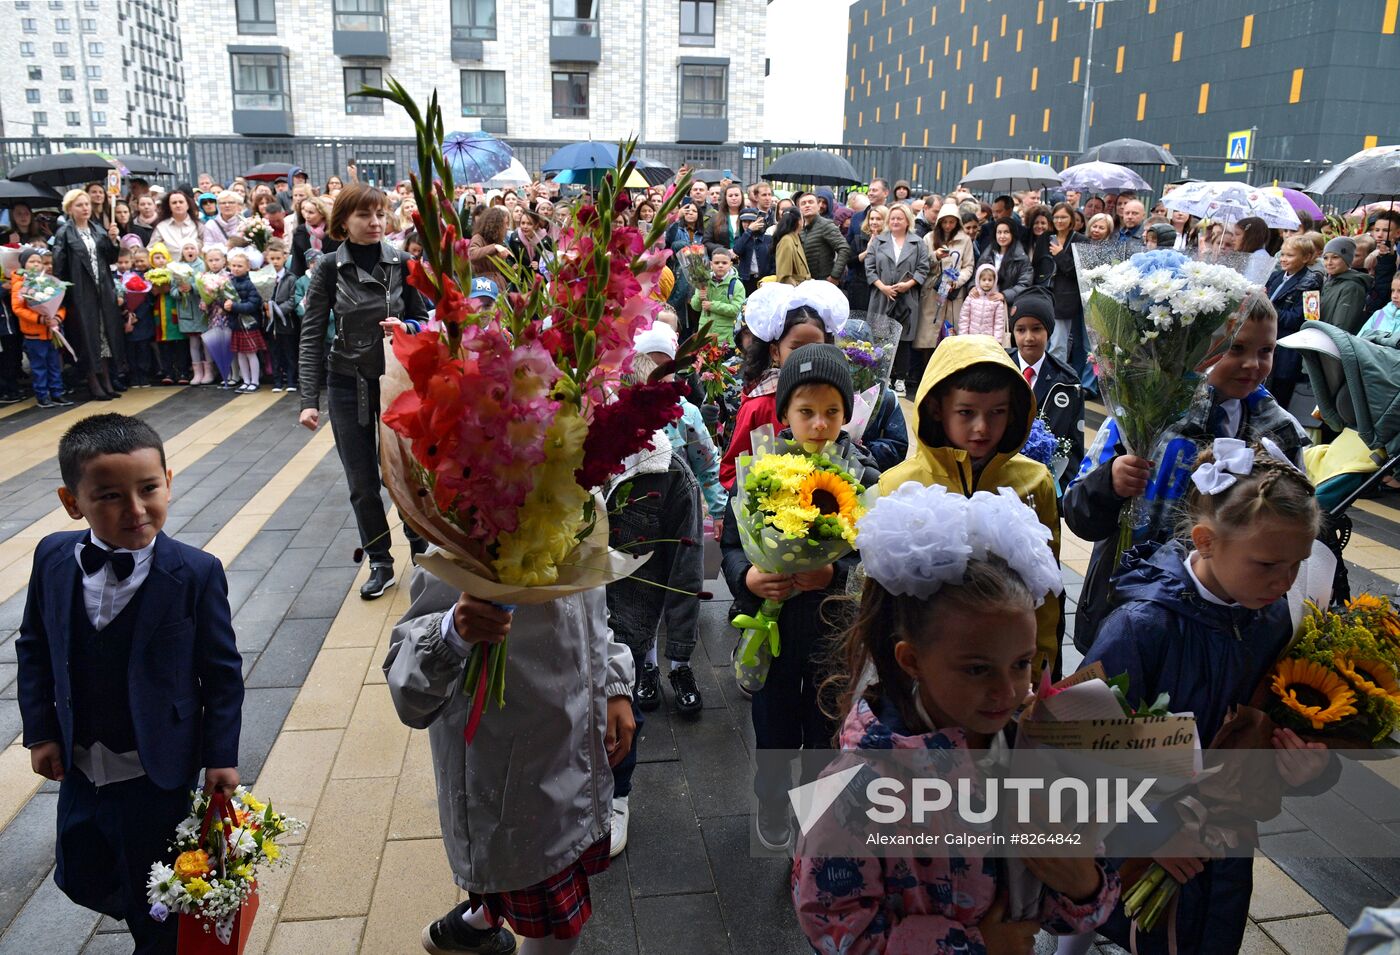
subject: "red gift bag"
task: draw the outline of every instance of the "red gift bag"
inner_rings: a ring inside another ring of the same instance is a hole
[[[177,955],[243,955],[259,905],[255,881],[253,893],[235,915],[228,942],[221,942],[210,919],[184,914],[179,915]],[[218,791],[211,795],[201,831],[200,846],[205,845],[209,829],[214,819],[221,816],[225,821],[224,838],[227,847],[230,832],[237,826],[237,819],[228,797]]]

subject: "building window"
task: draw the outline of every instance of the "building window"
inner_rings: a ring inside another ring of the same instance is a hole
[[[65,88],[58,91],[58,97],[60,103],[70,104],[74,102],[73,90]]]
[[[27,67],[28,75],[28,79],[32,81],[42,81],[43,77],[43,72],[42,67],[34,66]]]
[[[101,42],[88,42],[88,53],[92,56],[102,56],[104,53],[104,44]]]
[[[62,81],[68,82],[72,82],[76,80],[76,68],[71,65],[60,66],[60,77]]]
[[[362,87],[382,88],[383,84],[382,69],[378,67],[349,67],[344,69],[345,114],[366,115],[384,115],[384,100],[379,98],[353,95],[359,93]]]
[[[334,29],[342,31],[375,32],[387,32],[386,0],[334,0]]]
[[[100,0],[83,0],[83,8],[91,10],[96,10],[100,9]]]
[[[574,36],[595,37],[600,35],[598,19],[598,10],[599,0],[552,0],[552,36]]]
[[[241,34],[276,34],[276,25],[274,0],[236,0],[237,32]]]
[[[552,83],[553,118],[589,118],[588,96],[589,75],[583,72],[553,72]]]
[[[33,18],[22,18],[22,31],[27,34],[37,33],[37,21]]]
[[[66,111],[65,116],[67,125],[71,127],[76,127],[81,125],[81,113],[77,111]]]
[[[91,115],[92,117],[92,124],[95,126],[105,126],[107,122],[106,113],[105,111],[93,111]]]
[[[30,4],[29,0],[14,0],[13,6],[16,11],[30,10]]]
[[[57,33],[69,33],[71,30],[71,21],[66,18],[55,18],[54,23],[54,28]]]
[[[61,41],[55,41],[53,44],[53,52],[55,56],[66,57],[69,52],[67,42]]]
[[[481,130],[503,135],[507,130],[507,112],[505,71],[499,71],[461,70],[462,112],[463,117],[478,117],[481,121]]]
[[[452,30],[452,40],[497,40],[496,19],[496,0],[451,0]]]
[[[64,0],[49,0],[48,7],[52,10],[63,10],[65,5]]]
[[[287,91],[286,57],[280,53],[260,54],[239,53],[231,55],[233,74],[233,97],[235,110],[270,110],[290,112],[290,103]]]
[[[35,88],[29,88],[25,90],[26,102],[32,104],[36,104],[40,102],[41,93],[39,89]]]
[[[716,3],[712,0],[680,0],[680,44],[684,46],[715,46],[715,17]]]
[[[98,65],[88,65],[85,70],[87,79],[92,80],[102,80],[102,68]]]
[[[95,19],[91,18],[82,18],[80,21],[80,28],[83,33],[97,33],[97,23]]]
[[[727,66],[712,64],[683,64],[681,68],[680,89],[680,118],[697,119],[727,119]]]
[[[93,99],[95,103],[104,104],[109,103],[109,94],[107,89],[95,89],[93,92]]]
[[[36,54],[35,45],[31,42],[22,42],[19,44],[21,55],[25,57],[34,57]]]
[[[48,119],[46,111],[34,111],[32,115],[32,124],[35,126],[44,126],[48,124]]]

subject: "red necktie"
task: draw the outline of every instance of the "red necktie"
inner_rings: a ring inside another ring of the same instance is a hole
[[[1023,370],[1023,375],[1028,385],[1033,384],[1035,373],[1033,366],[1026,366]]]

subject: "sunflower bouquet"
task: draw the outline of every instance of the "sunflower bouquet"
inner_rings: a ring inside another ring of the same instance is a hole
[[[1310,603],[1299,637],[1265,680],[1269,693],[1267,711],[1278,723],[1334,743],[1343,741],[1371,745],[1384,739],[1400,726],[1400,615],[1387,599],[1364,593],[1345,604],[1340,611],[1324,610]]]
[[[799,443],[775,436],[770,425],[753,432],[753,453],[738,458],[734,506],[738,532],[746,555],[756,568],[767,573],[800,573],[827,565],[853,551],[857,534],[856,524],[873,502],[874,491],[865,489],[857,477],[861,467],[832,444],[810,453]],[[756,615],[740,614],[731,623],[743,633],[735,663],[736,680],[753,693],[764,685],[772,659],[781,653],[778,619],[784,601],[765,599]]]
[[[152,919],[162,922],[172,914],[182,917],[182,933],[189,924],[194,931],[212,932],[222,945],[229,945],[241,921],[244,935],[256,909],[258,866],[285,863],[278,839],[304,826],[300,821],[277,812],[240,785],[229,798],[221,794],[195,793],[189,816],[176,828],[174,846],[179,852],[173,866],[158,861],[151,866],[146,890]]]

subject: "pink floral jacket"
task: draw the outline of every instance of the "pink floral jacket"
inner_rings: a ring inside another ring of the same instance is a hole
[[[798,922],[816,952],[864,955],[869,953],[935,955],[983,955],[985,947],[977,926],[997,897],[997,859],[972,857],[912,858],[827,858],[798,856],[793,862],[792,889]],[[863,699],[846,719],[840,734],[842,749],[966,749],[965,735],[959,728],[918,735],[906,735],[892,707],[878,717]],[[1118,875],[1100,864],[1101,886],[1098,896],[1083,905],[1047,889],[1040,914],[1042,927],[1053,934],[1081,934],[1106,922],[1121,894]]]

